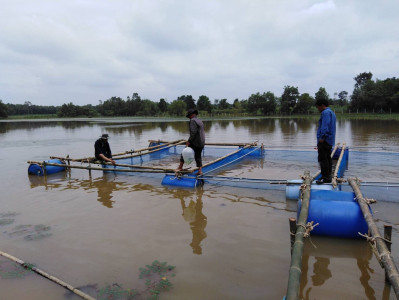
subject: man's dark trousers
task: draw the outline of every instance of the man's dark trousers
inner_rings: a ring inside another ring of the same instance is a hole
[[[322,179],[329,180],[331,180],[332,168],[332,160],[331,156],[332,150],[332,146],[327,143],[325,141],[323,142],[318,142],[318,160],[320,167],[321,171]]]

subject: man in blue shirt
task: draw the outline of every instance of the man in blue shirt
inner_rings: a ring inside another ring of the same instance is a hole
[[[316,101],[316,107],[321,114],[318,124],[317,135],[318,161],[320,166],[321,172],[321,179],[316,181],[317,184],[331,183],[332,179],[332,160],[331,155],[332,151],[332,147],[335,143],[336,125],[336,117],[333,111],[329,108],[329,104],[327,99],[320,99]]]

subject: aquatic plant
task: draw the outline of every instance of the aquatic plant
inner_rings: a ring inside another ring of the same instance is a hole
[[[162,291],[166,291],[172,288],[173,285],[168,278],[168,276],[175,276],[175,274],[171,273],[176,267],[169,265],[165,262],[160,262],[156,260],[151,264],[139,269],[140,272],[139,279],[145,279],[145,284],[146,288],[143,292],[136,289],[126,289],[116,283],[111,285],[107,284],[104,288],[99,289],[97,293],[97,298],[101,300],[115,299],[126,300],[137,299],[158,300]]]
[[[112,299],[131,299],[137,295],[138,291],[134,289],[123,289],[123,287],[116,283],[115,283],[111,285],[108,284],[105,288],[100,289],[97,294],[97,299],[103,300]]]
[[[166,291],[170,289],[173,285],[167,277],[170,272],[175,269],[175,266],[168,265],[166,262],[160,262],[156,260],[150,265],[147,264],[145,268],[139,268],[140,272],[139,279],[146,279],[145,284],[147,287],[149,295],[148,300],[154,300],[159,298],[160,291]],[[175,276],[174,272],[171,276]]]

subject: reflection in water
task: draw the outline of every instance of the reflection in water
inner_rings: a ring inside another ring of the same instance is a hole
[[[46,190],[55,188],[62,189],[77,189],[81,187],[86,190],[97,190],[98,195],[97,200],[103,205],[108,208],[112,208],[115,201],[112,200],[112,192],[116,190],[121,189],[121,185],[124,183],[115,182],[115,175],[105,174],[99,177],[93,179],[91,178],[82,180],[70,178],[70,172],[59,172],[48,176],[44,176],[28,175],[30,183],[31,189],[39,186],[43,186]]]
[[[314,273],[312,277],[312,282],[314,286],[319,286],[325,283],[325,281],[332,277],[331,271],[328,268],[330,262],[330,258],[320,257],[315,257],[315,262],[313,266],[313,271]]]
[[[180,189],[174,190],[175,196],[181,200],[182,213],[184,220],[188,222],[192,231],[192,241],[190,244],[193,250],[193,253],[200,255],[202,254],[202,250],[201,243],[207,236],[205,229],[207,222],[207,217],[202,213],[203,205],[202,198],[204,191],[202,186],[197,188],[196,188],[194,194],[192,190]],[[195,200],[192,198],[195,197]]]
[[[60,188],[63,184],[67,176],[67,172],[60,172],[58,173],[52,174],[48,176],[40,176],[28,174],[28,176],[30,183],[30,187],[33,188],[41,186],[44,186],[45,190],[51,189],[54,188]]]
[[[94,187],[97,188],[98,197],[97,200],[105,206],[112,209],[114,201],[110,200],[112,199],[112,191],[116,189],[117,185],[114,181],[107,181],[107,179],[103,174],[103,177],[97,178],[92,181],[90,178],[90,187]]]
[[[337,260],[351,258],[356,259],[357,265],[361,274],[359,280],[364,289],[367,299],[375,299],[375,290],[369,285],[370,273],[375,272],[370,267],[370,263],[372,256],[372,251],[370,246],[364,240],[335,239],[334,247],[331,246],[331,239],[324,237],[313,237],[312,242],[307,239],[305,244],[302,261],[302,272],[299,299],[311,299],[315,298],[311,294],[312,288],[318,286],[322,286],[327,280],[331,278],[333,274],[329,268],[331,259]],[[308,284],[309,261],[312,256],[314,258],[313,273],[311,276],[312,286]],[[383,297],[383,299],[389,299],[389,292],[387,297]],[[344,274],[338,274],[334,276],[344,276]],[[316,245],[316,248],[312,243]]]

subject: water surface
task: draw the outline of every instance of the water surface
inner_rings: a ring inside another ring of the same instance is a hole
[[[88,293],[113,284],[126,288],[145,290],[144,282],[139,277],[139,268],[158,260],[175,266],[175,276],[169,278],[174,285],[170,291],[161,294],[161,299],[282,299],[286,292],[290,260],[290,242],[288,218],[296,216],[296,201],[286,200],[284,189],[263,190],[211,185],[195,189],[170,188],[161,185],[159,176],[148,177],[107,174],[76,169],[46,177],[27,176],[28,160],[43,161],[52,156],[79,158],[93,155],[95,141],[104,131],[111,135],[110,143],[114,153],[147,147],[150,139],[176,140],[188,138],[188,126],[186,121],[159,121],[146,119],[88,119],[63,121],[56,120],[0,122],[0,161],[3,171],[0,176],[0,249],[36,266],[74,286],[85,286]],[[275,179],[297,179],[308,169],[312,174],[318,170],[315,134],[317,123],[309,120],[257,119],[250,120],[205,121],[207,142],[258,142],[268,149],[265,159],[244,161],[221,171],[217,175]],[[353,240],[312,237],[305,246],[301,296],[305,299],[395,299],[393,292],[384,282],[384,272],[363,240]],[[346,175],[358,177],[365,181],[399,182],[398,154],[399,150],[398,123],[390,121],[339,121],[337,123],[337,142],[344,143],[351,149]],[[35,275],[13,278],[0,278],[0,299],[78,299],[59,286]],[[373,206],[374,216],[380,229],[385,224],[393,225],[393,256],[398,257],[398,203],[395,195],[379,191],[377,204]],[[11,269],[4,258],[0,258],[0,275]],[[170,167],[177,167],[179,161],[169,161]]]

